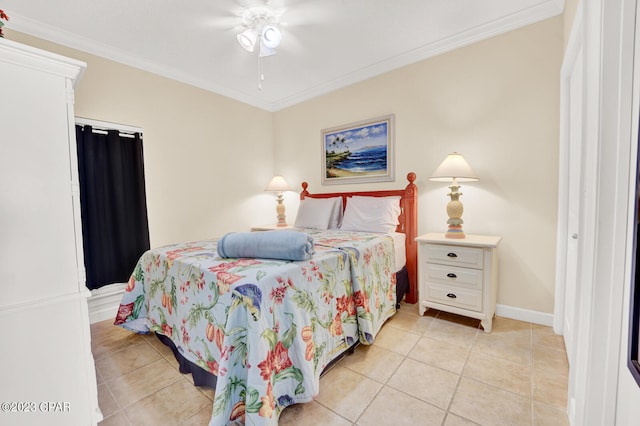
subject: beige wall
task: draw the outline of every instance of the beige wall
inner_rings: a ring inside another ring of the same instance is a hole
[[[230,230],[245,230],[257,223],[268,223],[275,220],[275,203],[271,195],[262,191],[274,172],[272,113],[181,83],[95,56],[21,34],[12,31],[12,40],[44,49],[87,62],[88,67],[76,91],[75,116],[141,127],[144,133],[145,169],[151,245],[154,246],[218,236]]]
[[[309,181],[312,192],[330,192],[349,188],[400,187],[406,183],[405,176],[410,170],[418,174],[420,232],[443,232],[446,228],[446,184],[428,181],[429,176],[449,152],[456,151],[462,153],[479,176],[481,181],[464,184],[463,193],[465,229],[467,233],[501,235],[499,279],[500,283],[498,303],[552,314],[554,298],[559,126],[559,75],[563,46],[563,17],[556,17],[383,75],[275,113],[276,164],[291,182]],[[396,113],[396,183],[321,187],[320,140],[321,129],[391,113]],[[292,215],[297,205],[295,197],[288,200],[288,208]]]
[[[465,156],[482,180],[462,186],[466,233],[502,235],[498,304],[553,313],[557,195],[559,96],[559,73],[563,44],[563,18],[558,17],[423,61],[272,114],[159,76],[13,32],[10,38],[88,62],[88,69],[77,91],[76,112],[78,116],[139,126],[144,130],[146,175],[152,246],[219,235],[231,230],[245,230],[252,225],[274,222],[274,199],[261,190],[274,172],[283,174],[296,191],[285,195],[289,223],[293,222],[298,203],[299,182],[307,180],[312,191],[327,192],[350,189],[397,188],[406,185],[405,175],[412,170],[418,174],[420,233],[446,230],[446,184],[428,181],[428,177],[449,152],[458,151]],[[396,115],[396,182],[379,184],[320,186],[320,129],[391,113]]]

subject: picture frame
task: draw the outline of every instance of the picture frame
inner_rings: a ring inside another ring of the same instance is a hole
[[[321,130],[321,161],[322,185],[374,182],[395,181],[395,161],[394,157],[395,143],[394,128],[395,114],[391,114],[383,116]]]

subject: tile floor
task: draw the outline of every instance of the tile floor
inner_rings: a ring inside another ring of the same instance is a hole
[[[566,404],[568,365],[562,337],[553,334],[552,328],[498,317],[494,320],[492,334],[483,333],[478,321],[430,309],[423,317],[418,316],[416,305],[403,305],[400,311],[385,324],[373,345],[359,346],[355,352],[342,359],[321,378],[320,393],[314,402],[287,407],[280,417],[279,425],[442,425],[446,426],[475,425],[493,426],[498,425],[558,426],[567,425]],[[105,419],[99,425],[207,425],[212,414],[213,389],[193,387],[190,376],[179,374],[173,354],[153,336],[136,335],[113,325],[111,320],[92,324],[92,346],[96,362],[99,403]]]

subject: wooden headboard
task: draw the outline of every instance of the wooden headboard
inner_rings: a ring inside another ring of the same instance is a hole
[[[408,185],[404,189],[396,190],[365,191],[357,192],[346,192],[320,193],[312,194],[307,190],[308,186],[307,182],[302,182],[302,190],[300,194],[301,201],[306,197],[315,198],[343,197],[343,210],[346,206],[348,196],[374,196],[378,197],[393,196],[401,196],[400,202],[401,212],[399,219],[399,224],[396,231],[401,232],[406,234],[405,244],[406,254],[406,264],[409,280],[409,290],[406,296],[406,302],[412,304],[417,302],[417,244],[415,240],[418,231],[417,222],[417,211],[418,207],[417,190],[417,186],[413,183],[416,179],[416,174],[412,172],[407,174]]]

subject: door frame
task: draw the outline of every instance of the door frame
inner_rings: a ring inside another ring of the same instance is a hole
[[[585,75],[583,139],[583,183],[588,190],[581,211],[583,222],[579,250],[579,263],[580,285],[575,302],[579,312],[576,318],[576,356],[569,373],[568,412],[570,424],[587,425],[616,424],[618,376],[620,369],[620,351],[622,334],[622,312],[628,265],[628,225],[631,130],[634,47],[636,7],[637,0],[591,0],[579,2],[578,8],[582,10],[583,53],[585,57]],[[558,268],[562,268],[564,258],[558,254]],[[564,290],[563,282],[559,282],[557,291]],[[570,301],[564,300],[561,309]],[[554,325],[562,316],[554,319]]]

